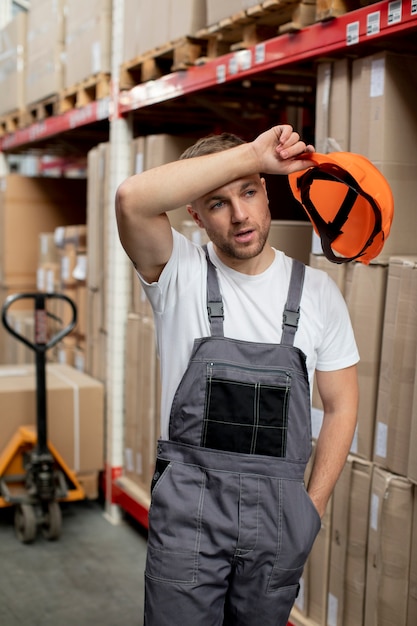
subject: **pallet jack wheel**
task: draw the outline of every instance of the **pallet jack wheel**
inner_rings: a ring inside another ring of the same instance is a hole
[[[37,525],[35,508],[31,504],[23,503],[17,505],[15,510],[14,523],[16,535],[19,540],[23,543],[30,543],[34,541],[37,533]]]
[[[45,539],[50,540],[54,540],[58,539],[61,533],[62,520],[62,516],[60,506],[58,502],[54,501],[50,501],[45,505],[45,509],[47,509],[43,511],[43,517],[41,527],[42,534]]]

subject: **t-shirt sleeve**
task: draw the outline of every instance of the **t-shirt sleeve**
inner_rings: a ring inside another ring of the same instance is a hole
[[[147,283],[138,272],[139,279],[155,314],[163,314],[167,307],[174,305],[177,300],[183,293],[186,294],[187,288],[196,273],[195,270],[197,264],[201,265],[201,261],[203,254],[200,247],[192,242],[183,235],[173,229],[173,251],[157,282]]]

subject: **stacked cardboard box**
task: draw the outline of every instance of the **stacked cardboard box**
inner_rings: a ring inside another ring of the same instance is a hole
[[[103,469],[104,449],[104,386],[98,381],[67,365],[52,363],[46,367],[47,393],[47,413],[48,437],[71,470],[75,471],[83,484],[87,487],[87,497],[97,497],[98,483],[98,472]],[[0,440],[4,447],[21,425],[36,425],[36,379],[34,366],[26,364],[19,366],[0,366],[0,394],[2,410],[2,419],[0,423]]]
[[[390,234],[378,259],[386,262],[391,255],[405,254],[417,254],[417,221],[415,217],[415,200],[417,193],[417,179],[415,175],[417,164],[417,154],[415,148],[417,140],[417,121],[414,111],[414,103],[417,97],[417,68],[415,56],[396,54],[384,51],[367,57],[355,60],[352,69],[350,151],[362,154],[371,160],[388,180],[394,196],[395,214]]]
[[[82,81],[97,74],[110,72],[111,28],[111,15],[112,5],[111,0],[91,0],[87,2],[80,0],[66,0],[65,36],[65,52],[64,57],[65,61],[64,88],[70,88]]]
[[[311,264],[328,272],[336,280],[347,302],[361,357],[358,367],[360,394],[358,425],[349,459],[333,496],[332,536],[326,621],[316,622],[328,626],[389,624],[412,626],[416,618],[417,596],[415,556],[417,518],[416,513],[417,468],[414,451],[417,439],[416,341],[415,304],[417,298],[415,273],[417,255],[415,209],[412,199],[417,191],[415,175],[416,159],[414,147],[417,136],[417,127],[412,104],[416,94],[406,86],[415,70],[415,57],[383,52],[349,63],[345,60],[321,64],[318,73],[316,143],[321,152],[348,150],[366,155],[385,175],[393,190],[395,205],[393,228],[382,252],[369,266],[354,262],[346,266],[333,266],[324,258],[316,236],[312,241]],[[322,418],[320,401],[315,387],[313,394],[313,404]],[[334,99],[341,85],[346,96],[344,105]],[[344,532],[354,536],[349,557]],[[315,435],[319,434],[321,422],[317,419]],[[316,575],[309,566],[308,581]]]
[[[123,57],[126,62],[130,61],[150,51],[186,36],[195,36],[198,31],[206,25],[206,11],[205,0],[165,0],[155,0],[151,4],[146,0],[125,0],[124,25],[124,46]]]
[[[27,105],[47,98],[60,92],[63,88],[64,74],[63,58],[65,33],[64,26],[64,12],[65,0],[32,0],[28,12],[27,35],[27,54],[26,91],[25,96]]]
[[[106,380],[107,319],[106,305],[107,279],[107,245],[108,181],[110,162],[110,147],[108,143],[102,143],[90,151],[88,155],[87,229],[88,235],[86,298],[87,305],[85,371],[103,382]]]
[[[0,179],[0,295],[2,304],[8,295],[16,293],[36,291],[39,253],[39,233],[52,232],[60,225],[68,225],[80,220],[85,221],[85,203],[86,185],[85,180],[77,179],[29,178],[14,173]],[[8,334],[1,324],[0,333],[0,363],[6,363],[6,344],[10,341],[17,341]],[[29,301],[16,302],[10,312],[19,308],[33,309],[33,303]]]
[[[334,492],[333,501],[333,507],[329,575],[327,624],[337,626],[357,626],[363,622],[366,593],[366,571],[368,526],[370,494],[372,475],[372,464],[350,455]]]
[[[364,625],[369,626],[379,626],[383,624],[394,624],[398,626],[412,626],[407,621],[410,557],[413,517],[413,485],[406,479],[375,466],[372,478],[368,535],[366,594]]]
[[[349,58],[332,61],[320,62],[317,69],[316,103],[315,136],[315,147],[317,152],[324,153],[335,151],[349,151],[350,137],[351,65]]]
[[[65,337],[56,347],[57,358],[59,362],[72,365],[83,371],[85,370],[85,350],[87,319],[86,289],[87,269],[87,228],[85,224],[55,228],[54,239],[55,245],[58,251],[60,269],[57,290],[71,300],[76,307],[77,322],[74,331]],[[67,326],[71,323],[73,314],[69,305],[64,299],[57,299],[55,303],[56,309],[55,313],[61,328]]]
[[[412,412],[417,408],[413,405],[417,343],[417,320],[416,313],[417,291],[417,255],[390,258],[382,343],[381,364],[378,391],[377,420],[375,436],[374,461],[389,471],[407,477],[409,466],[410,444],[410,435],[413,423],[417,418]],[[411,449],[411,457],[415,457],[415,451]]]
[[[160,393],[159,374],[159,364],[156,352],[153,316],[130,313],[127,321],[126,354],[125,401],[125,455],[124,464],[125,476],[131,480],[148,494],[155,464],[156,443],[159,432],[159,397]]]
[[[0,89],[2,96],[0,102],[0,115],[18,110],[23,110],[25,102],[25,96],[24,92],[25,88],[26,52],[26,34],[27,19],[26,14],[22,12],[16,15],[0,32]]]
[[[60,282],[60,265],[59,250],[55,241],[55,231],[53,232],[39,233],[39,248],[37,272],[37,288],[41,291],[49,293],[55,292],[59,290]]]

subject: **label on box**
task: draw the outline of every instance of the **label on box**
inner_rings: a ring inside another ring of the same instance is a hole
[[[370,13],[367,17],[367,34],[368,36],[372,35],[377,34],[380,32],[380,11]]]
[[[358,425],[355,430],[354,436],[352,442],[350,450],[351,453],[356,454],[357,454],[358,450]]]
[[[125,448],[125,464],[126,470],[132,472],[134,471],[133,458],[133,452],[131,448]]]
[[[375,449],[375,454],[382,458],[386,458],[387,454],[388,429],[388,425],[378,421],[376,430]]]
[[[338,603],[338,599],[330,592],[328,595],[328,603],[327,622],[327,626],[337,626]]]
[[[370,526],[372,530],[377,531],[378,529],[378,519],[379,503],[379,499],[378,495],[374,493],[371,498],[370,522]]]
[[[382,58],[373,60],[371,65],[370,84],[370,97],[372,98],[379,97],[384,95],[384,88],[385,66],[385,60]]]
[[[44,268],[38,266],[36,275],[37,277],[36,281],[37,289],[40,291],[44,291],[45,287],[45,273]]]
[[[390,25],[401,22],[402,16],[402,0],[394,0],[393,2],[389,2],[388,7],[388,24]]]
[[[359,43],[359,21],[357,21],[347,25],[346,30],[346,45],[353,45]]]

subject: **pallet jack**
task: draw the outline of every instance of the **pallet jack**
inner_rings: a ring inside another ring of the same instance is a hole
[[[74,302],[64,294],[35,292],[11,295],[6,299],[2,307],[2,322],[8,332],[35,352],[36,390],[36,429],[32,426],[20,426],[7,445],[0,453],[0,508],[15,506],[14,525],[17,538],[25,544],[33,542],[40,527],[43,536],[48,540],[58,539],[61,533],[62,521],[60,502],[85,499],[85,493],[76,476],[47,437],[47,396],[46,373],[46,353],[74,329],[77,319],[77,312]],[[28,299],[33,300],[34,310],[34,342],[18,332],[9,324],[7,315],[11,306],[18,301]],[[47,302],[54,299],[65,300],[71,311],[71,322],[65,327],[60,329],[48,341],[48,318],[59,319],[47,310]],[[7,415],[1,415],[1,419],[7,419]]]

